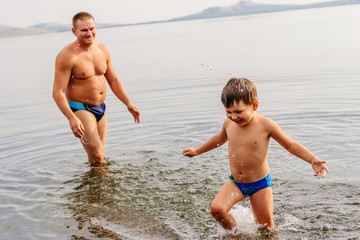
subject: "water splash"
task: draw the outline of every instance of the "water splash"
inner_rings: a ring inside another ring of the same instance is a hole
[[[230,210],[230,214],[234,217],[235,220],[237,225],[231,230],[226,230],[219,225],[217,231],[217,235],[221,237],[228,235],[235,235],[244,234],[249,235],[258,234],[258,230],[260,226],[260,225],[255,223],[255,220],[252,211],[250,207],[245,207],[239,204],[237,205],[236,205]]]

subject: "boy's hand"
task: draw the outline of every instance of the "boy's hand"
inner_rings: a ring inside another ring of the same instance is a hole
[[[315,172],[314,176],[317,176],[318,179],[323,178],[325,177],[326,173],[329,173],[329,170],[326,165],[323,164],[327,162],[322,160],[315,158],[311,163],[312,166]]]
[[[196,149],[194,148],[186,148],[188,149],[184,149],[182,153],[184,154],[182,155],[189,157],[193,157],[199,154],[196,153]]]

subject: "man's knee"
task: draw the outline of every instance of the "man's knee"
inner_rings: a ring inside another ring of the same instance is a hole
[[[98,148],[93,148],[88,152],[89,162],[92,164],[101,164],[103,162],[104,158],[104,149],[101,147],[96,147]]]

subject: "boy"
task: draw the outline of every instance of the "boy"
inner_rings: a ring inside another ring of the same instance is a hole
[[[256,222],[265,228],[269,229],[274,227],[273,218],[273,196],[271,186],[270,170],[267,161],[267,156],[270,137],[274,139],[289,152],[311,164],[318,179],[323,177],[329,172],[328,168],[324,165],[325,161],[321,160],[300,144],[296,142],[284,133],[276,123],[269,119],[256,113],[258,106],[257,91],[255,85],[247,79],[243,78],[231,78],[222,91],[221,100],[224,105],[227,117],[220,132],[214,136],[204,144],[198,148],[188,148],[182,151],[184,156],[193,157],[213,149],[222,145],[228,141],[228,152],[231,172],[230,179],[221,189],[211,204],[211,212],[214,217],[225,229],[229,230],[236,226],[236,222],[229,212],[233,205],[241,201],[246,197],[250,197],[253,212]]]

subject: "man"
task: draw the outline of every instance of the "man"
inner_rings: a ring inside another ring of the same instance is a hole
[[[111,56],[109,50],[101,43],[95,41],[96,33],[96,28],[94,19],[91,14],[84,12],[79,12],[73,18],[73,26],[72,31],[77,39],[68,45],[58,54],[55,64],[55,73],[53,89],[53,97],[56,103],[59,108],[69,121],[70,127],[74,135],[81,140],[82,144],[88,155],[90,164],[95,165],[101,164],[104,159],[104,147],[106,138],[107,124],[105,110],[106,87],[105,78],[116,96],[127,106],[128,110],[133,116],[135,122],[140,123],[140,112],[136,106],[132,104],[125,90],[123,85],[116,74],[111,62]]]

